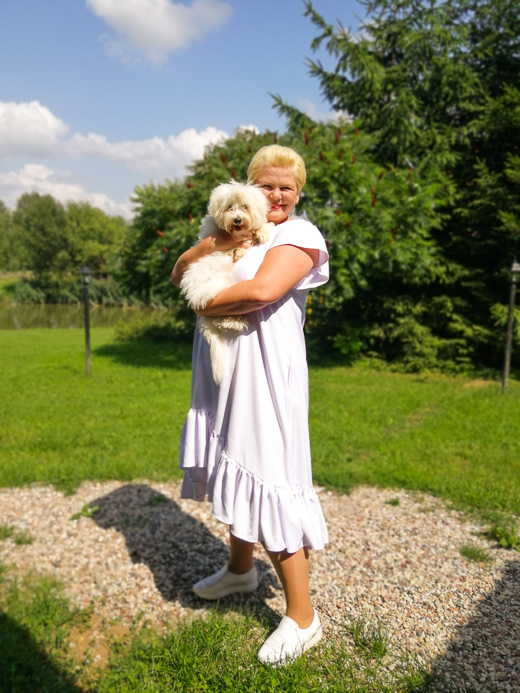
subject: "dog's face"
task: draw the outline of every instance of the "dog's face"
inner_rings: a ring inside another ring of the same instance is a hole
[[[211,194],[208,209],[209,214],[214,218],[220,228],[225,230],[234,237],[238,239],[248,235],[254,230],[258,229],[265,223],[269,209],[269,204],[262,192],[253,186],[232,182],[228,184],[222,184],[215,188]]]

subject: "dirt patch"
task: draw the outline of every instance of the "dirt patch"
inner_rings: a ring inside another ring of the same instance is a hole
[[[496,384],[495,381],[490,380],[476,379],[463,384],[465,388],[480,388],[485,387]]]
[[[73,627],[69,635],[69,652],[81,667],[85,667],[86,670],[106,667],[109,659],[114,642],[123,640],[130,635],[130,627],[117,623],[106,625],[101,617],[94,614],[88,626],[82,627],[77,626]]]

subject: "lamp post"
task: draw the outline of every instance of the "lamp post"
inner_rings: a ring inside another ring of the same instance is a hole
[[[515,260],[512,265],[511,270],[511,283],[509,307],[507,324],[506,341],[503,375],[502,388],[502,393],[506,392],[508,384],[510,369],[512,347],[514,318],[514,311],[518,276],[520,273],[520,264]]]
[[[92,277],[92,272],[89,267],[85,265],[81,269],[79,273],[83,280],[84,298],[84,314],[85,336],[86,362],[86,372],[89,376],[91,372],[90,345],[90,332],[89,309],[89,287]]]

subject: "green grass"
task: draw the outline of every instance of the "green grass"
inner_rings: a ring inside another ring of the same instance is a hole
[[[6,580],[7,572],[4,567],[0,574],[0,690],[11,693],[35,692],[70,693],[80,693],[81,689],[74,684],[73,664],[66,652],[66,637],[79,615],[78,610],[71,609],[67,600],[62,597],[60,584],[51,579],[26,575],[21,582],[11,576]]]
[[[318,483],[347,492],[360,483],[429,492],[469,508],[494,508],[520,514],[520,385],[511,381],[508,393],[503,396],[498,382],[486,383],[479,387],[469,387],[467,379],[442,376],[418,376],[376,371],[358,367],[347,369],[316,369],[311,374],[311,405],[310,422],[314,476]]]
[[[476,562],[491,562],[493,559],[483,548],[473,545],[466,544],[468,545],[463,545],[459,548],[459,552],[462,556],[471,561]]]
[[[178,477],[178,450],[183,421],[189,406],[191,351],[186,345],[145,343],[115,344],[110,329],[92,330],[92,377],[85,376],[83,334],[81,330],[0,331],[0,390],[7,395],[0,399],[0,487],[43,482],[71,491],[84,480],[139,479],[165,480]],[[310,424],[315,482],[345,492],[362,483],[430,492],[467,508],[493,509],[520,514],[520,384],[512,381],[507,395],[502,395],[498,382],[485,383],[480,387],[467,387],[468,379],[397,374],[359,366],[351,368],[313,368],[310,372]]]
[[[24,531],[19,533],[15,534],[14,539],[14,543],[19,546],[32,544],[34,542],[34,538],[26,532]]]
[[[82,330],[46,330],[0,331],[0,391],[6,394],[0,400],[0,487],[43,482],[71,491],[84,480],[132,479],[143,478],[162,480],[178,477],[178,450],[183,419],[189,406],[190,374],[190,354],[186,346],[158,345],[135,343],[128,345],[112,344],[110,329],[92,330],[92,376],[85,376],[84,338]]]
[[[0,541],[4,540],[12,536],[14,532],[14,528],[10,526],[6,525],[0,525]]]
[[[520,552],[520,537],[518,533],[518,528],[516,520],[513,518],[504,517],[494,522],[486,534],[487,538],[496,540],[501,547],[508,549],[513,549]]]
[[[387,637],[379,625],[372,625],[367,621],[345,624],[339,639],[329,638],[287,667],[274,668],[261,665],[256,658],[257,649],[270,630],[266,623],[251,615],[211,613],[206,620],[196,620],[162,637],[144,627],[133,631],[130,639],[113,641],[108,666],[104,671],[80,668],[69,653],[68,640],[73,626],[89,627],[90,612],[71,608],[58,583],[43,577],[27,576],[20,583],[4,570],[0,582],[0,690],[15,693],[30,691],[61,693],[133,693],[137,691],[193,693],[223,691],[246,693],[283,691],[287,693],[329,691],[363,693],[410,693],[424,690],[431,679],[427,672],[405,653],[389,653]]]

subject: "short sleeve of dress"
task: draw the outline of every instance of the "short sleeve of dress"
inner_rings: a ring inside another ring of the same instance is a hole
[[[292,245],[301,248],[319,250],[319,265],[315,267],[299,282],[295,285],[294,289],[305,290],[317,287],[327,282],[329,278],[329,257],[325,241],[318,228],[311,223],[301,219],[295,219],[284,223],[279,226],[274,239],[271,245],[270,249],[282,245]]]

